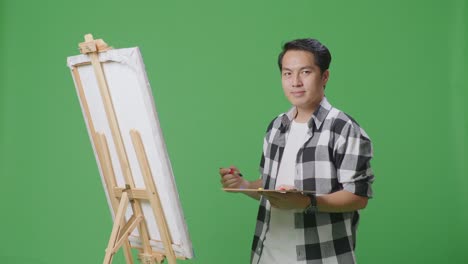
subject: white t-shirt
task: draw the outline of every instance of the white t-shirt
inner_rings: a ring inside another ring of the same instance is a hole
[[[294,213],[303,211],[299,209],[284,210],[271,207],[271,215],[269,227],[265,237],[264,245],[259,264],[292,263],[297,263],[296,245],[303,243],[303,229],[291,229],[294,225]],[[298,123],[293,121],[287,137],[286,144],[276,180],[276,190],[282,185],[294,186],[296,160],[298,151],[304,145],[308,129],[307,123]]]

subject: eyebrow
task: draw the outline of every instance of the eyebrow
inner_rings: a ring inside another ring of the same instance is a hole
[[[303,66],[305,67],[301,67],[299,70],[309,69],[313,69],[313,67],[311,66]],[[284,67],[280,70],[285,71],[292,71],[292,69],[286,68]]]

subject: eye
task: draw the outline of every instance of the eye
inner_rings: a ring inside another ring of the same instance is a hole
[[[287,77],[291,76],[291,72],[283,72],[283,76]]]
[[[301,72],[303,73],[301,74],[307,75],[311,73],[311,70],[305,70]]]

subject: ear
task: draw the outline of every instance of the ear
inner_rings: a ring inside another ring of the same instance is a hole
[[[327,69],[328,70],[324,71],[321,78],[322,78],[323,85],[325,86],[328,81],[330,73],[331,72]]]
[[[330,70],[326,69],[328,70],[325,70],[322,74],[322,79],[323,85],[327,84],[328,80],[328,79],[330,76]]]

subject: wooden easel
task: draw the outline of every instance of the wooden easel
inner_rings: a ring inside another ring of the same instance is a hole
[[[72,71],[84,113],[101,168],[115,217],[113,226],[106,251],[103,263],[110,264],[116,252],[123,246],[126,264],[133,264],[130,242],[128,238],[134,229],[138,229],[142,246],[139,256],[141,263],[146,264],[162,263],[166,257],[169,264],[176,264],[176,256],[172,247],[172,241],[157,189],[154,183],[143,142],[139,132],[135,130],[129,131],[144,181],[146,188],[136,188],[132,175],[126,149],[122,137],[112,100],[99,57],[99,53],[112,49],[102,39],[94,40],[92,34],[86,34],[84,42],[79,44],[80,52],[90,57],[109,124],[119,161],[125,181],[125,187],[118,187],[112,164],[111,157],[106,136],[102,133],[95,131],[79,74],[78,69],[73,66]],[[141,203],[144,200],[149,201],[158,226],[165,252],[154,252],[150,244],[150,237],[145,218],[143,214]],[[125,214],[130,203],[133,213],[130,219],[126,221]]]

